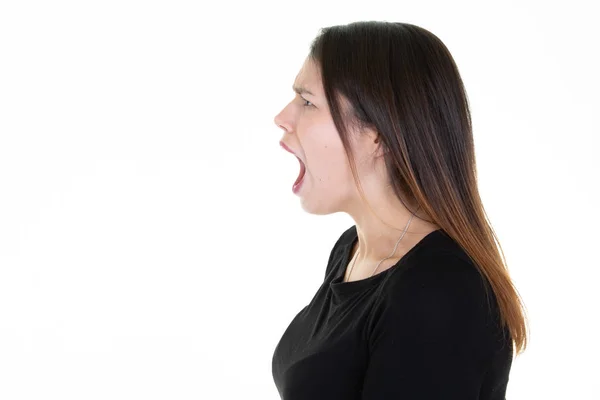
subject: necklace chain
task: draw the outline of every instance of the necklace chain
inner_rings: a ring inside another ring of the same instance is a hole
[[[397,249],[399,243],[404,236],[415,214],[413,213],[410,218],[395,246],[394,249],[390,255],[379,262],[375,268],[370,276],[371,277],[373,276],[383,261],[384,261],[392,257],[395,253]],[[353,268],[360,251],[357,251],[350,268],[346,282],[348,282],[350,278]]]

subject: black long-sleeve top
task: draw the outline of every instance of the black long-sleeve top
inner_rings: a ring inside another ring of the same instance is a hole
[[[363,280],[343,282],[351,251],[357,240],[357,226],[353,225],[340,236],[330,253],[324,280],[311,301],[292,320],[275,348],[272,360],[272,374],[281,399],[290,400],[504,400],[513,356],[512,341],[508,329],[500,326],[497,302],[489,282],[481,275],[463,249],[441,229],[431,232],[415,245],[393,266]]]

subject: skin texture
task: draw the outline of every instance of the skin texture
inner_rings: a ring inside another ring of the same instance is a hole
[[[387,173],[382,155],[383,147],[374,142],[378,135],[374,130],[351,131],[352,148],[365,196],[377,215],[372,212],[362,198],[352,175],[348,159],[330,113],[323,89],[318,65],[311,58],[306,58],[294,81],[293,87],[306,89],[312,93],[299,93],[275,116],[274,123],[284,131],[281,141],[303,161],[306,167],[304,181],[298,195],[305,212],[317,215],[324,215],[340,212],[346,212],[355,221],[359,239],[352,252],[355,262],[350,279],[351,281],[363,279],[372,275],[374,269],[381,260],[390,256],[411,215],[387,183]],[[392,266],[418,242],[426,235],[440,227],[421,219],[418,211],[392,257],[381,263],[375,274],[379,273]],[[342,97],[342,104],[348,105]]]

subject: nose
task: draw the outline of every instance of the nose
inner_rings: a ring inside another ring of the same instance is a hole
[[[292,128],[291,129],[291,125],[288,120],[286,120],[283,116],[285,109],[284,109],[274,117],[274,122],[277,127],[281,128],[284,132],[285,133],[291,132]]]
[[[283,122],[281,116],[281,115],[283,111],[280,111],[274,118],[274,122],[276,125],[277,126],[283,129],[286,129],[282,126]]]

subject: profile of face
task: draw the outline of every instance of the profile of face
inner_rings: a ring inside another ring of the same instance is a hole
[[[325,96],[318,65],[308,56],[297,75],[293,86],[296,92],[295,97],[275,116],[274,123],[285,131],[281,141],[283,146],[288,148],[304,163],[305,171],[301,186],[296,193],[301,199],[303,209],[312,214],[324,215],[342,211],[349,211],[361,200],[343,145],[333,121]],[[369,158],[373,156],[373,135],[355,135],[353,131],[351,142],[362,186],[366,192],[372,180],[382,178],[374,176]]]

